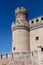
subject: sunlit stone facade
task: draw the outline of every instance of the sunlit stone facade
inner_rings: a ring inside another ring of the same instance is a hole
[[[29,41],[30,37],[30,36],[29,32],[30,34],[29,29],[28,16],[28,12],[26,8],[20,7],[22,8],[17,8],[15,11],[16,20],[15,25],[13,22],[12,25],[12,52],[28,52],[30,49],[30,39]]]
[[[13,22],[11,26],[12,34],[12,52],[7,54],[0,54],[0,65],[43,65],[43,16],[38,17],[31,20],[28,20],[28,10],[26,8],[22,7],[19,8],[19,6],[15,11],[15,18],[16,18],[15,22]]]

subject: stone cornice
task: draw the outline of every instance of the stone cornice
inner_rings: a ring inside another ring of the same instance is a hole
[[[41,28],[43,28],[43,23],[39,23],[32,25],[28,27],[29,26],[18,25],[20,26],[15,26],[12,28],[12,32],[13,31],[20,29],[23,29],[29,31]]]
[[[29,31],[29,27],[21,25],[20,26],[16,26],[12,28],[12,31],[14,31],[19,29],[23,29]]]
[[[43,28],[43,23],[41,22],[42,23],[38,23],[34,25],[30,26],[30,31],[33,30],[41,28]]]

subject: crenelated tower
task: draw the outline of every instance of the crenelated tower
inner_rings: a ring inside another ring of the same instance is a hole
[[[18,8],[15,10],[15,15],[16,19],[15,24],[13,21],[12,26],[12,52],[28,52],[30,50],[30,46],[29,35],[29,29],[28,16],[28,10],[26,8],[22,7]]]

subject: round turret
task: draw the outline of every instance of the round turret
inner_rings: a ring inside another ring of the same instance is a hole
[[[22,20],[27,20],[28,18],[28,10],[26,8],[22,7],[20,8],[18,7],[15,11],[16,20],[19,20],[17,21]]]
[[[28,15],[28,10],[26,8],[22,7],[20,8],[18,7],[15,11],[15,15],[22,14],[20,13],[27,15]]]
[[[13,21],[12,28],[12,52],[26,52],[30,50],[30,45],[29,42],[30,44],[29,39],[29,34],[30,36],[29,32],[29,28],[28,21],[27,22],[28,16],[27,18],[28,13],[27,9],[23,7],[19,8],[18,7],[15,11],[16,19],[15,25]]]

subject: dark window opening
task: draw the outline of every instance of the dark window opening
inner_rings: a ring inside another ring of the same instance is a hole
[[[39,37],[37,35],[36,40],[39,40]]]
[[[43,47],[41,47],[41,51],[43,51]]]
[[[37,22],[40,20],[36,19],[36,23]]]
[[[15,46],[14,49],[15,51]]]
[[[35,21],[31,21],[32,25],[34,22]]]
[[[41,17],[41,20],[43,20],[43,17]]]
[[[1,55],[1,60],[2,58],[2,53]]]

